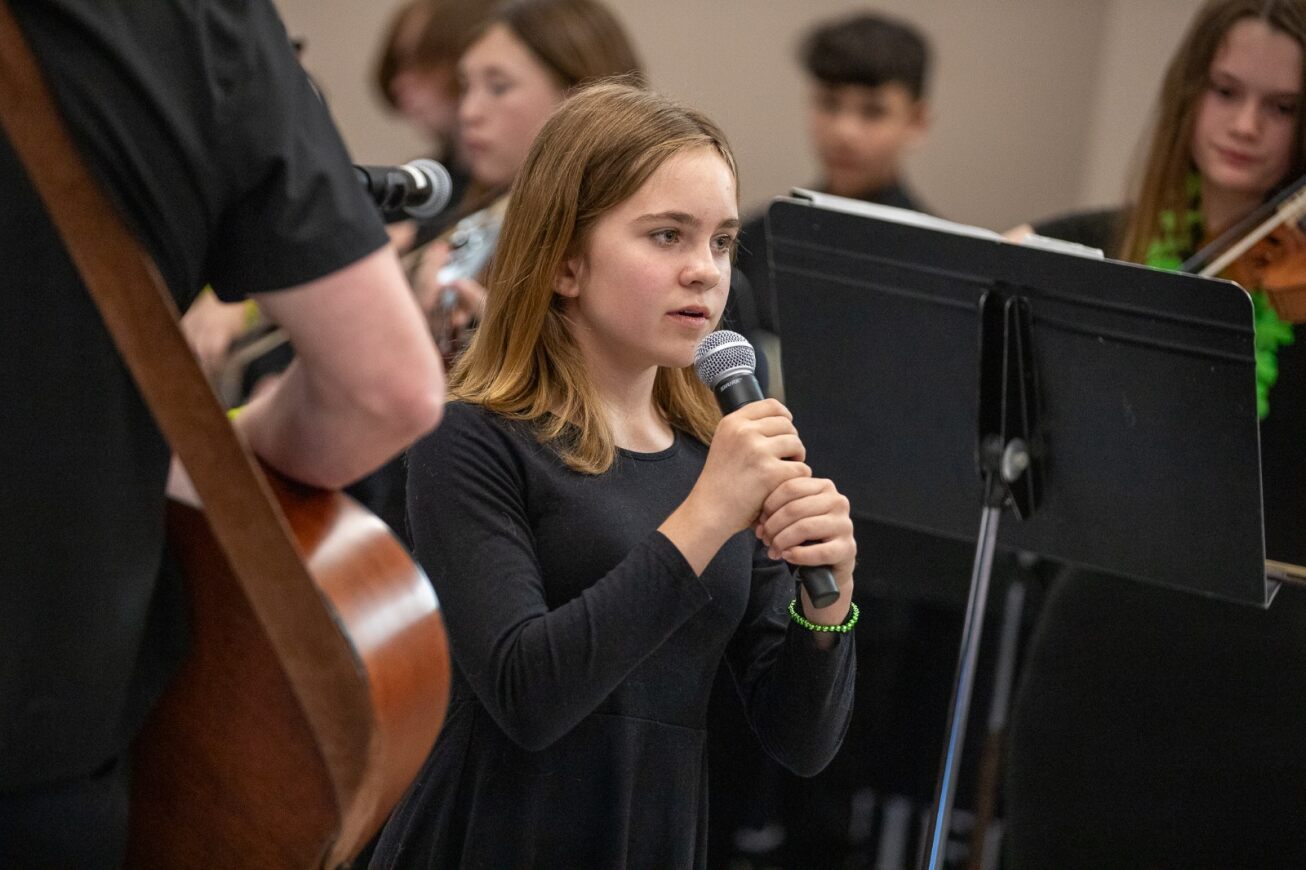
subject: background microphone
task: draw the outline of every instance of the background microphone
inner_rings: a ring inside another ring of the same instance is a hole
[[[423,158],[397,166],[377,166],[355,165],[354,170],[362,186],[387,219],[401,219],[405,215],[419,220],[434,217],[448,205],[452,194],[452,180],[447,169],[436,161]]]
[[[756,353],[750,343],[740,334],[725,329],[707,334],[695,350],[695,369],[699,379],[714,392],[722,414],[728,414],[749,403],[762,400],[764,396],[754,374],[756,366]],[[837,600],[840,591],[830,566],[799,566],[796,572],[814,606],[819,608],[829,606]]]

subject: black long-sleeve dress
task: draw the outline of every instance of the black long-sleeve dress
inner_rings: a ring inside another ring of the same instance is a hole
[[[850,715],[855,664],[851,637],[841,636],[829,650],[819,649],[811,633],[791,624],[786,609],[795,591],[791,573],[745,531],[731,538],[698,578],[675,546],[655,529],[686,497],[705,461],[707,447],[679,431],[671,448],[651,455],[620,451],[612,469],[598,476],[576,474],[526,428],[476,406],[453,402],[440,429],[417,445],[410,454],[410,514],[416,553],[438,592],[450,638],[454,664],[450,709],[435,750],[383,832],[373,867],[688,867],[704,865],[706,849],[706,711],[714,673],[724,655],[732,668],[754,729],[770,753],[797,772],[818,772],[837,750]]]

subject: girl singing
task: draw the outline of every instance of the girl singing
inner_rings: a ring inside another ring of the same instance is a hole
[[[773,756],[800,773],[818,772],[838,749],[850,712],[854,671],[852,587],[855,546],[847,502],[830,481],[813,478],[788,411],[771,399],[722,417],[688,365],[724,308],[739,218],[735,162],[722,132],[708,118],[653,94],[620,84],[603,84],[574,95],[543,127],[515,181],[480,328],[451,376],[453,401],[437,434],[411,452],[410,513],[417,553],[442,602],[454,659],[452,698],[443,732],[423,771],[385,829],[376,860],[381,867],[702,867],[706,859],[705,716],[712,679],[723,656],[730,665],[754,729]],[[835,603],[819,610],[800,592],[786,563],[832,565],[841,592]]]

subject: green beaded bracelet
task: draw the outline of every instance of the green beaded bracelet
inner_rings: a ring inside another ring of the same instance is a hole
[[[860,615],[860,611],[856,603],[851,603],[850,613],[843,623],[836,625],[821,625],[813,623],[800,614],[797,607],[798,599],[794,598],[788,608],[789,615],[794,622],[807,630],[821,632],[848,633],[856,624]]]

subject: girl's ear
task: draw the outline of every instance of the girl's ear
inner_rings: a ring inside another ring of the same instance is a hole
[[[554,290],[557,295],[567,298],[577,298],[580,294],[581,282],[583,267],[583,258],[579,256],[566,256],[559,265],[554,280]]]

